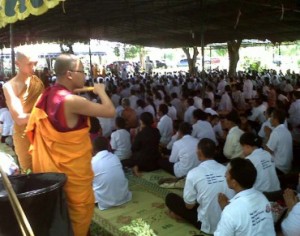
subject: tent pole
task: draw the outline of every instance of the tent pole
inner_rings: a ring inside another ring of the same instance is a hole
[[[202,64],[202,72],[204,72],[204,61],[205,63],[204,56],[204,16],[203,12],[204,12],[203,0],[201,0],[201,9],[202,13],[201,16],[202,14],[201,21],[201,48]]]
[[[11,69],[12,67],[11,71],[13,77],[15,74],[15,56],[14,45],[13,24],[10,24],[10,40],[11,56],[11,64],[12,66]]]
[[[89,37],[89,54],[90,68],[90,74],[92,78],[92,85],[94,85],[93,71],[92,64],[92,60],[91,45],[91,40]]]

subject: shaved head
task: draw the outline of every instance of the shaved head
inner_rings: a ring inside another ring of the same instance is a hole
[[[16,60],[17,62],[21,62],[25,60],[29,62],[36,62],[38,61],[38,57],[35,53],[28,51],[30,50],[21,49],[17,51],[16,56]]]
[[[61,76],[65,75],[68,70],[72,70],[78,65],[80,61],[79,58],[74,55],[70,54],[61,54],[61,55],[57,57],[54,68],[54,70],[57,76]]]

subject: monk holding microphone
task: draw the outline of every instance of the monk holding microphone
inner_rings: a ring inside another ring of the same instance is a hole
[[[82,63],[76,56],[68,54],[62,54],[57,59],[54,68],[57,78],[56,84],[46,89],[43,93],[33,109],[28,122],[27,129],[27,134],[31,143],[31,149],[33,168],[33,172],[54,172],[65,173],[68,177],[67,182],[64,187],[70,216],[75,236],[84,236],[88,235],[94,207],[94,196],[92,187],[93,173],[91,165],[92,151],[92,147],[89,135],[89,126],[90,128],[89,116],[100,117],[113,117],[115,114],[115,109],[110,99],[106,94],[104,84],[94,84],[93,92],[99,96],[101,104],[92,102],[80,96],[74,94],[74,92],[82,92],[85,81],[85,77]],[[84,91],[91,89],[87,87]]]

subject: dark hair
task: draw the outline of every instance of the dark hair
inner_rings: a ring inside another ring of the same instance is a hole
[[[115,123],[117,127],[121,129],[125,129],[126,125],[125,119],[121,117],[116,117]]]
[[[206,108],[210,108],[212,106],[212,102],[210,98],[204,98],[202,104],[203,102],[203,106]]]
[[[237,157],[239,158],[235,158],[230,161],[230,167],[229,172],[231,176],[232,179],[236,180],[241,187],[245,189],[249,189],[252,188],[256,180],[257,174],[257,172],[254,166],[251,162],[250,160],[241,158]]]
[[[146,106],[144,105],[146,105],[144,100],[140,99],[138,99],[136,103],[137,103],[137,105],[143,108]]]
[[[94,133],[100,132],[98,131],[102,128],[101,127],[99,120],[95,117],[90,117],[90,128],[89,133],[96,134]]]
[[[277,119],[280,124],[283,124],[286,118],[286,112],[284,110],[280,109],[274,109],[272,113],[273,117],[273,118]]]
[[[194,99],[192,98],[188,98],[187,101],[187,103],[189,106],[193,106],[194,104]]]
[[[208,114],[203,111],[200,109],[195,109],[193,112],[193,117],[197,120],[207,120]]]
[[[180,124],[179,127],[179,131],[184,135],[190,135],[192,132],[192,125],[186,122],[184,122]]]
[[[215,154],[216,148],[216,146],[215,142],[208,138],[204,138],[200,140],[197,147],[199,148],[197,149],[200,149],[206,158],[213,159]]]
[[[275,108],[273,107],[268,107],[266,111],[266,114],[270,116],[271,116],[271,115],[273,112]]]
[[[93,142],[93,148],[95,153],[97,153],[101,151],[108,150],[109,148],[109,144],[108,140],[104,137],[97,137]]]
[[[262,143],[262,139],[258,136],[253,133],[249,132],[247,132],[243,134],[242,135],[240,138],[240,144],[243,145],[249,145],[255,147],[253,146],[260,147],[261,147]]]
[[[228,92],[232,91],[231,90],[231,89],[230,85],[226,85],[225,87],[225,91]]]
[[[236,124],[239,124],[240,122],[240,120],[238,112],[234,110],[231,111],[231,112],[227,114],[225,118],[230,121]]]
[[[149,112],[143,112],[140,116],[140,120],[142,121],[145,126],[151,126],[153,123],[153,115]]]
[[[159,107],[159,111],[163,113],[161,114],[165,114],[164,115],[168,113],[168,106],[165,104],[160,104]]]
[[[298,90],[297,90],[293,92],[293,94],[296,99],[300,99],[300,91]]]

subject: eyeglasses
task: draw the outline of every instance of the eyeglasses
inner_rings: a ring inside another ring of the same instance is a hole
[[[86,73],[82,70],[68,70],[71,72],[80,73],[84,74]]]

